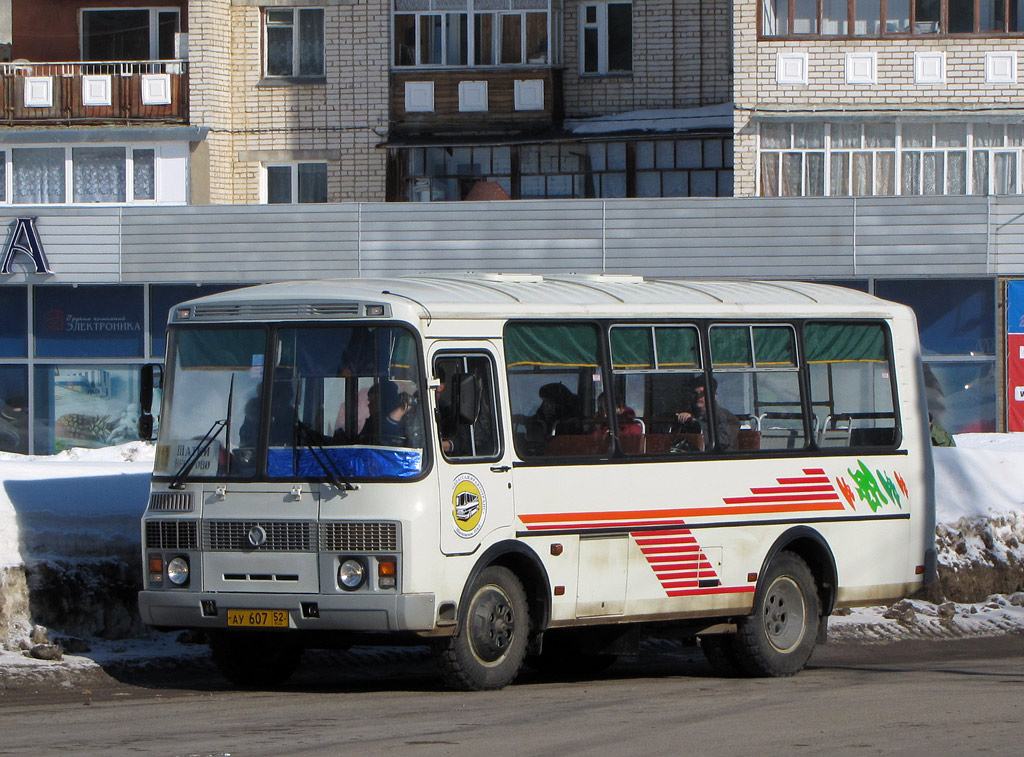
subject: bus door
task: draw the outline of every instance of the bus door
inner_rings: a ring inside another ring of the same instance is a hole
[[[443,553],[451,555],[474,553],[485,536],[497,528],[510,526],[513,516],[511,454],[502,437],[500,425],[496,351],[489,342],[460,342],[456,345],[436,345],[429,355],[433,377],[441,382],[433,392],[431,407],[435,419],[433,437],[441,507],[440,545]]]

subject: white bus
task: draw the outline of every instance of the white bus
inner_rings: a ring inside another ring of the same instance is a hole
[[[935,571],[933,476],[916,322],[911,310],[853,290],[807,283],[657,280],[625,275],[476,275],[271,284],[184,302],[171,310],[152,490],[143,521],[144,587],[139,599],[143,621],[157,628],[207,631],[215,661],[227,679],[247,685],[280,683],[294,671],[302,649],[368,643],[430,643],[447,685],[470,690],[501,688],[514,680],[524,662],[553,669],[598,670],[650,632],[697,640],[716,669],[758,676],[792,675],[805,665],[835,608],[893,601],[917,590]],[[144,380],[144,406],[154,383]]]

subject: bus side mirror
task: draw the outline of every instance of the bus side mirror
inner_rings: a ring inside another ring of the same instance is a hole
[[[154,364],[147,364],[142,367],[140,373],[140,387],[139,394],[140,416],[137,424],[137,428],[140,439],[147,441],[153,441],[154,420],[152,409],[154,390],[162,387],[162,366]]]
[[[460,373],[453,376],[452,405],[455,410],[457,422],[464,425],[471,425],[475,423],[479,412],[480,397],[477,388],[476,377],[472,374]]]

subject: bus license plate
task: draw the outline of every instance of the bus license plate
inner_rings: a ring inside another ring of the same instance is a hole
[[[227,626],[240,627],[281,628],[288,628],[288,611],[276,610],[227,610]]]

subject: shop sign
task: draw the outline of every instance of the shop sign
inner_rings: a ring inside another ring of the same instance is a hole
[[[36,217],[17,218],[13,224],[13,230],[3,251],[2,260],[0,260],[0,274],[10,274],[12,265],[16,255],[20,253],[26,255],[32,259],[36,274],[51,274],[40,237],[35,224]]]

